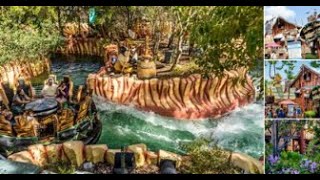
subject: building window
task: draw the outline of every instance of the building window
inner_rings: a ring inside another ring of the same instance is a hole
[[[311,73],[309,72],[307,73],[305,73],[303,77],[305,81],[311,81]]]

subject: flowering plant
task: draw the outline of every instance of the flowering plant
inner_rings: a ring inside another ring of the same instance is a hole
[[[310,174],[319,173],[320,169],[318,163],[311,160],[305,155],[302,155],[296,152],[283,152],[279,155],[281,156],[273,155],[269,155],[266,159],[266,173],[269,174]]]

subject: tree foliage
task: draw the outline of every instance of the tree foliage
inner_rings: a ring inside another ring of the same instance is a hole
[[[276,137],[278,140],[279,144],[266,144],[266,173],[277,174],[311,174],[318,173],[320,169],[319,168],[318,163],[320,159],[319,148],[320,150],[319,141],[319,137],[320,133],[319,128],[319,122],[315,121],[278,121],[278,137]],[[311,132],[315,135],[313,139],[310,140],[307,146],[306,151],[304,154],[297,152],[287,151],[283,146],[279,147],[285,143],[279,141],[281,139],[292,139],[295,135],[299,135],[301,131]],[[266,121],[266,131],[270,131],[271,125],[277,122],[275,121]],[[276,155],[273,151],[275,146],[279,151]]]
[[[225,70],[235,69],[239,67],[244,67],[253,68],[258,62],[257,60],[262,61],[263,57],[263,7],[233,6],[218,6],[216,7],[203,7],[199,8],[197,16],[195,16],[194,22],[191,28],[191,40],[201,48],[203,49],[203,54],[198,58],[197,63],[205,69],[219,73],[223,72]]]
[[[8,7],[2,8],[2,13],[0,25],[0,64],[6,63],[6,62],[14,60],[36,60],[45,56],[50,52],[54,50],[58,45],[60,41],[59,32],[54,22],[54,9],[50,7],[35,7],[33,8],[21,6],[19,7]]]
[[[118,38],[122,32],[126,33],[128,29],[132,27],[136,19],[141,19],[143,16],[149,19],[155,31],[159,30],[159,21],[170,21],[174,23],[173,32],[172,37],[176,40],[175,51],[177,55],[174,63],[178,63],[181,56],[183,43],[188,40],[198,49],[202,50],[200,56],[196,56],[196,63],[206,71],[219,74],[225,70],[236,69],[240,67],[256,68],[257,66],[261,66],[263,54],[263,7],[217,6],[163,6],[165,7],[157,6],[148,7],[138,6],[94,6],[97,15],[96,26],[102,26],[108,30],[102,37],[107,38]],[[23,56],[30,54],[37,54],[37,49],[41,55],[48,51],[46,49],[56,42],[51,39],[57,39],[58,31],[62,36],[62,31],[63,25],[67,22],[75,22],[79,24],[88,22],[89,6],[13,6],[9,7],[1,6],[1,33],[8,34],[13,32],[12,37],[1,37],[5,41],[21,37],[14,33],[26,35],[20,42],[9,42],[10,47],[2,47],[2,50],[12,47],[23,49]],[[24,27],[32,29],[34,39],[30,37]],[[43,39],[43,41],[36,43],[39,39]],[[3,57],[2,60],[7,59],[9,57]],[[40,45],[44,48],[39,49]],[[23,47],[29,45],[29,48]],[[30,52],[26,51],[30,48]]]
[[[274,61],[269,61],[266,63],[266,67],[269,66],[269,77],[273,79],[276,74],[278,74],[277,71],[280,71],[284,69],[284,72],[286,75],[287,80],[291,80],[295,79],[296,75],[292,72],[296,66],[296,62],[298,61],[280,61],[282,62]]]

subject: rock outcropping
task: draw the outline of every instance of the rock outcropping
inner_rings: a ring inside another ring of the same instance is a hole
[[[54,144],[45,146],[41,144],[33,145],[28,147],[27,150],[16,153],[9,156],[8,160],[33,164],[42,167],[44,167],[49,164],[55,163],[60,161],[69,163],[78,167],[82,166],[86,162],[96,164],[103,163],[114,166],[115,154],[122,151],[119,149],[108,149],[107,145],[103,144],[97,145],[89,145],[85,146],[81,141],[70,141],[63,144]],[[133,152],[135,155],[135,164],[137,169],[155,166],[159,166],[162,159],[163,160],[172,160],[178,169],[183,166],[190,165],[192,166],[192,161],[190,161],[190,156],[183,156],[170,152],[162,150],[161,149],[157,152],[148,151],[146,144],[134,144],[127,147],[127,152]],[[224,159],[230,162],[231,164],[244,170],[248,173],[263,173],[263,165],[256,159],[243,153],[231,153],[230,159]]]
[[[219,117],[238,107],[248,104],[254,100],[255,89],[252,80],[247,74],[247,70],[243,68],[239,68],[238,70],[226,71],[223,76],[217,76],[212,74],[207,77],[197,74],[190,75],[186,77],[177,77],[161,79],[155,78],[144,80],[140,80],[133,76],[121,76],[117,77],[100,74],[90,74],[88,78],[88,85],[94,90],[95,94],[117,104],[130,105],[132,104],[139,109],[147,111],[152,111],[161,115],[172,117],[179,119],[197,119],[211,117]]]
[[[3,82],[7,82],[12,86],[14,86],[16,82],[19,77],[23,77],[28,80],[41,74],[45,72],[49,72],[50,70],[50,60],[46,59],[42,59],[44,60],[32,61],[13,61],[9,63],[0,66],[0,80]]]

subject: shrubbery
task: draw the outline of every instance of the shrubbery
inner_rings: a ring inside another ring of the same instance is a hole
[[[299,154],[298,152],[287,152],[283,151],[285,152],[281,152],[280,156],[276,156],[270,155],[266,158],[266,173],[269,174],[310,174],[319,173],[320,169],[318,163],[314,161],[312,157],[311,156]]]
[[[305,117],[308,118],[312,118],[316,117],[316,112],[314,111],[306,111],[305,113]]]
[[[189,164],[184,164],[181,168],[181,173],[192,174],[232,174],[236,173],[237,174],[242,173],[241,169],[233,166],[229,163],[230,159],[231,152],[226,151],[218,147],[209,147],[209,141],[205,139],[198,139],[190,143],[183,145],[183,149],[187,152],[190,158]]]
[[[34,28],[31,26],[10,24],[3,21],[0,25],[0,64],[6,63],[6,62],[14,60],[36,60],[48,55],[48,53],[53,51],[59,45],[60,41],[61,43],[58,31],[56,31],[53,24],[43,24],[41,29]]]

